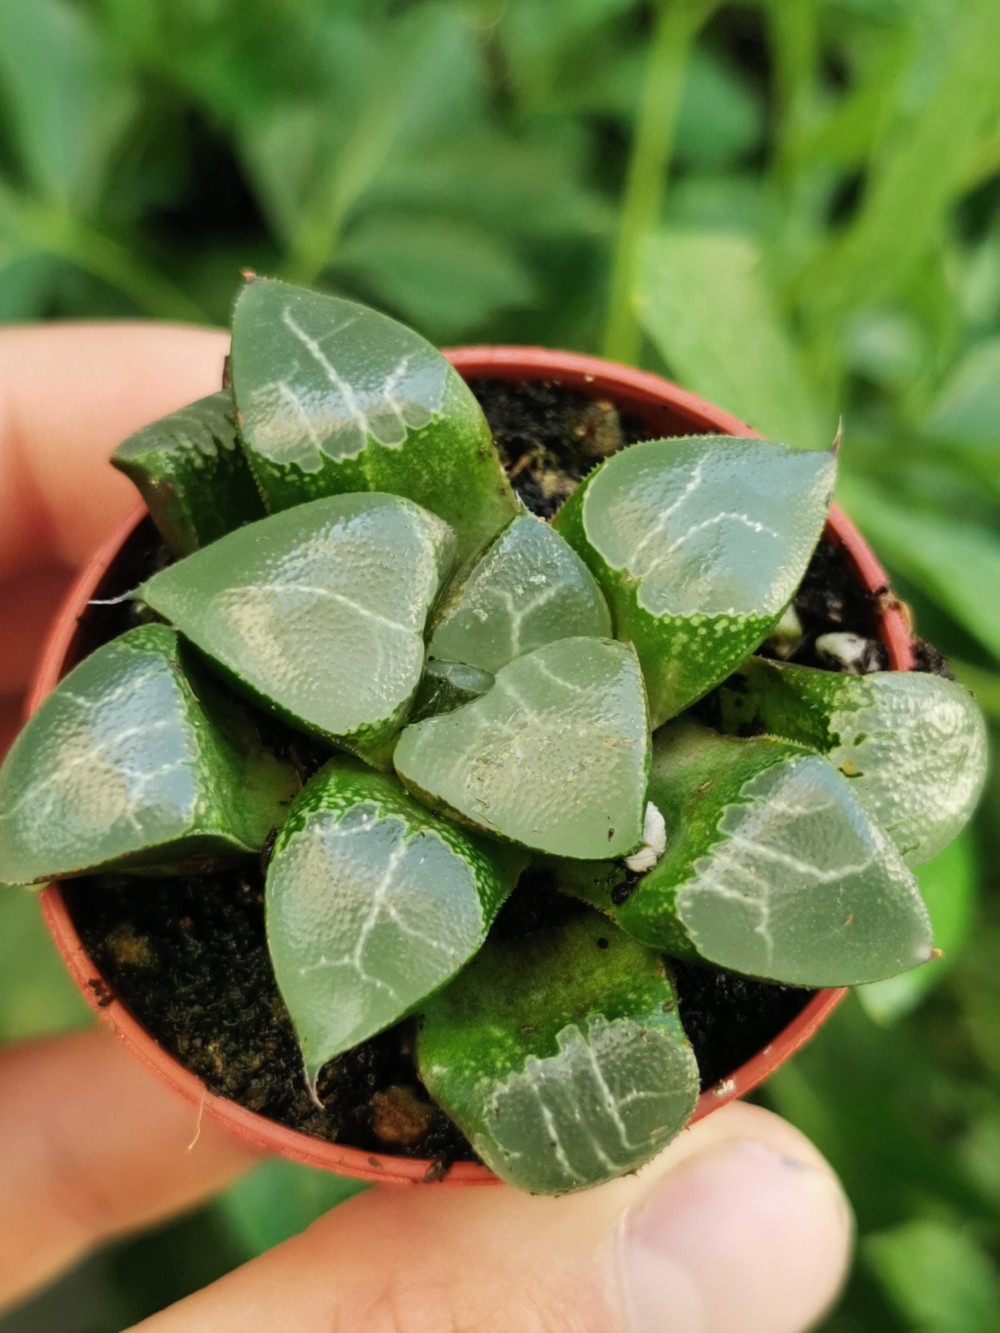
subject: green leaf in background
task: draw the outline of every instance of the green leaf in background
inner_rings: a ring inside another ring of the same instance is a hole
[[[0,1043],[12,1043],[86,1025],[91,1019],[91,1014],[53,947],[44,923],[37,895],[29,892],[0,892]]]
[[[515,518],[482,555],[466,577],[452,586],[444,603],[435,612],[428,652],[436,658],[469,664],[493,673],[515,658],[546,643],[569,637],[612,637],[611,619],[603,594],[584,562],[559,534],[546,523],[528,514]]]
[[[686,387],[729,410],[764,434],[797,448],[815,448],[834,436],[836,416],[831,412],[827,421],[808,388],[800,356],[763,271],[761,251],[752,240],[731,232],[663,231],[649,238],[642,253],[634,301],[637,317],[674,377]]]
[[[264,517],[264,507],[239,443],[230,394],[219,391],[139,430],[118,446],[110,461],[133,481],[142,496],[159,531],[175,555],[184,556],[249,521]]]
[[[910,866],[927,861],[945,848],[968,822],[982,791],[987,767],[986,722],[972,697],[961,685],[941,677],[915,672],[881,672],[858,676],[751,658],[720,691],[723,729],[738,732],[756,728],[819,749],[850,780],[853,794],[893,841]]]
[[[639,945],[594,914],[523,938],[491,940],[461,977],[425,1007],[418,1027],[417,1056],[420,1075],[434,1098],[461,1127],[480,1156],[503,1180],[534,1193],[559,1194],[587,1187],[642,1166],[679,1132],[693,1111],[700,1090],[697,1064],[678,1017],[675,992],[661,957]]]
[[[935,857],[918,868],[916,875],[922,897],[930,915],[935,946],[942,953],[931,965],[858,988],[857,996],[870,1017],[885,1025],[893,1023],[916,1008],[932,989],[939,985],[959,960],[973,924],[979,868],[973,838],[967,830]]]
[[[996,456],[1000,451],[998,440],[998,423],[1000,419],[1000,336],[976,343],[958,363],[938,394],[923,425],[927,433],[936,439],[974,446]]]
[[[240,687],[293,724],[320,735],[384,767],[419,680],[424,666],[424,629],[428,613],[452,564],[455,540],[447,524],[411,502],[388,494],[339,495],[305,504],[242,527],[153,576],[139,591],[140,598],[169,620]]]
[[[184,676],[177,636],[165,626],[151,625],[133,630],[95,651],[70,673],[38,709],[11,748],[0,770],[0,882],[11,884],[41,883],[108,865],[118,868],[184,861],[210,855],[222,857],[258,850],[283,816],[295,784],[292,774],[244,736],[219,721],[224,715],[210,707],[212,696]]]
[[[736,972],[795,985],[850,985],[894,975],[931,958],[931,928],[915,882],[890,842],[853,797],[849,783],[821,756],[771,738],[744,740],[725,737],[686,720],[664,727],[655,738],[648,797],[666,821],[666,850],[656,866],[622,894],[623,875],[610,866],[591,875],[568,868],[562,887],[602,909],[638,940],[679,956],[701,959]]]
[[[625,645],[606,639],[568,638],[541,647],[502,667],[488,693],[456,710],[404,728],[393,759],[402,782],[422,800],[483,831],[553,855],[592,859],[633,852],[641,840],[648,761],[648,719],[641,677],[635,654]]]
[[[985,526],[922,506],[905,508],[884,496],[878,489],[854,477],[845,478],[841,497],[844,505],[890,568],[900,572],[958,622],[996,658],[1000,659],[1000,547],[1000,535]]]
[[[514,515],[518,506],[494,448],[489,428],[474,396],[440,352],[418,334],[372,309],[266,279],[253,279],[243,289],[234,311],[232,355],[233,387],[245,449],[269,510],[281,510],[321,496],[345,492],[380,491],[405,496],[444,518],[457,532],[460,558],[466,559]]]
[[[444,217],[376,216],[356,224],[337,252],[336,269],[353,275],[374,298],[389,305],[430,335],[445,331],[453,337],[480,326],[486,320],[511,307],[529,305],[538,293],[534,278],[515,250],[486,228]]]
[[[459,971],[482,943],[522,864],[508,849],[488,845],[435,818],[389,778],[344,761],[334,761],[313,778],[295,801],[278,835],[267,870],[266,905],[268,945],[278,984],[296,1030],[310,1087],[314,1089],[320,1069],[329,1060],[392,1025]]]
[[[821,533],[832,494],[836,463],[832,452],[800,452],[766,441],[703,436],[642,442],[613,455],[584,480],[556,516],[555,526],[589,565],[611,604],[617,636],[634,644],[643,668],[654,728],[689,705],[725,676],[767,637],[798,586]]]
[[[215,1207],[242,1248],[246,1259],[251,1259],[299,1234],[329,1210],[369,1187],[365,1183],[338,1176],[331,1172],[307,1167],[288,1160],[273,1158],[261,1163],[222,1193],[215,1202]]]
[[[822,320],[855,307],[896,299],[908,290],[930,248],[936,243],[951,209],[963,193],[968,172],[995,125],[1000,103],[993,55],[1000,40],[1000,8],[990,0],[973,0],[938,10],[933,53],[920,70],[922,96],[914,97],[912,86],[902,82],[899,103],[891,108],[880,107],[883,126],[867,169],[864,197],[847,227],[835,234],[819,260],[809,269],[805,295],[815,303],[815,319]]]
[[[1000,1325],[1000,1283],[987,1249],[970,1233],[942,1220],[921,1218],[865,1238],[861,1255],[906,1323],[915,1333],[993,1333]]]
[[[10,3],[0,6],[0,93],[13,128],[26,182],[38,196],[56,205],[87,211],[98,195],[138,104],[132,89],[113,64],[97,24],[83,9],[60,0],[34,0],[29,4]]]

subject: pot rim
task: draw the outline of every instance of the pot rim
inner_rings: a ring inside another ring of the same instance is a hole
[[[252,1146],[319,1168],[360,1179],[413,1185],[432,1182],[451,1186],[492,1185],[501,1183],[483,1164],[456,1161],[438,1181],[433,1161],[366,1151],[314,1137],[281,1124],[210,1092],[198,1077],[162,1048],[115,996],[86,951],[57,883],[41,893],[45,922],[74,981],[100,1018],[145,1066],[197,1108],[198,1124],[204,1111]],[[514,381],[550,379],[592,397],[608,396],[655,431],[662,422],[664,434],[678,435],[678,429],[759,439],[759,433],[742,421],[662,377],[593,356],[534,347],[506,346],[469,346],[444,352],[465,379],[477,377]],[[63,676],[85,609],[128,538],[148,514],[141,504],[100,546],[74,582],[51,626],[26,698],[26,714],[32,713]],[[731,1101],[749,1093],[807,1042],[843,999],[846,988],[819,989],[794,1019],[763,1048],[730,1075],[701,1094],[691,1124]],[[898,601],[891,596],[885,571],[850,520],[835,504],[830,511],[823,537],[842,548],[860,584],[877,597],[878,631],[894,670],[912,670],[914,663],[910,632]]]

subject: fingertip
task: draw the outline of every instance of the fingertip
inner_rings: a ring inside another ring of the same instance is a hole
[[[791,1127],[766,1113],[730,1116],[728,1125],[717,1126],[704,1144],[682,1158],[622,1215],[617,1228],[618,1264],[622,1304],[630,1333],[652,1333],[667,1326],[679,1333],[796,1333],[811,1327],[834,1300],[846,1275],[853,1231],[851,1213],[838,1181],[814,1148]]]
[[[0,363],[5,368],[0,389],[0,506],[8,518],[0,534],[0,580],[39,563],[63,562],[74,567],[118,524],[137,499],[128,481],[108,465],[110,454],[120,441],[142,425],[220,387],[227,338],[220,330],[138,322],[98,324],[57,324],[0,330]]]

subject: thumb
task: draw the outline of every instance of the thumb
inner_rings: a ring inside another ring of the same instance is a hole
[[[846,1269],[853,1224],[840,1186],[819,1154],[795,1129],[760,1108],[735,1104],[691,1129],[644,1171],[589,1192],[557,1199],[529,1197],[509,1189],[375,1188],[334,1210],[296,1238],[141,1325],[143,1333],[249,1333],[292,1327],[299,1333],[355,1328],[370,1333],[445,1333],[467,1329],[551,1333],[658,1333],[801,1333],[819,1317],[837,1293]]]

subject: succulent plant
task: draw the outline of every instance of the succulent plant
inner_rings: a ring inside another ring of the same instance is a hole
[[[100,871],[161,878],[267,853],[266,907],[269,950],[314,1097],[321,1067],[401,1021],[414,1023],[417,1066],[426,1088],[497,1175],[536,1193],[577,1190],[638,1167],[683,1128],[695,1108],[700,1080],[671,975],[672,957],[798,986],[868,983],[928,961],[932,931],[911,867],[943,847],[970,814],[985,773],[984,727],[972,698],[950,680],[909,673],[846,674],[752,656],[772,635],[779,652],[794,628],[786,614],[822,532],[835,481],[836,453],[713,436],[643,441],[611,454],[587,475],[550,524],[528,513],[515,496],[476,399],[446,359],[416,333],[361,305],[253,278],[235,303],[231,387],[137,432],[112,460],[136,482],[174,559],[133,591],[148,620],[97,649],[68,675],[28,722],[0,770],[0,881],[28,885]],[[507,897],[541,872],[566,896],[563,916],[523,935],[490,932]],[[272,737],[306,733],[324,760],[304,781]],[[275,720],[267,743],[253,720],[263,710]]]

